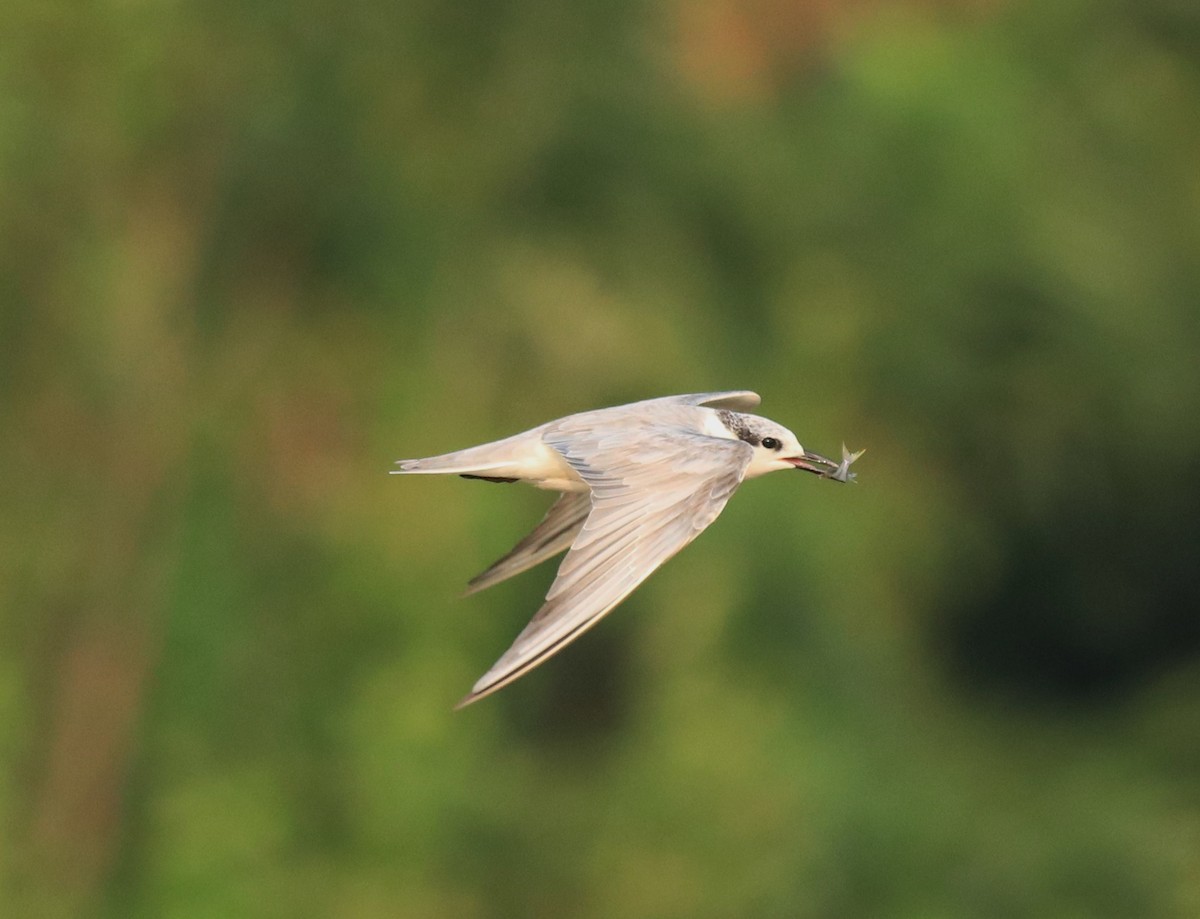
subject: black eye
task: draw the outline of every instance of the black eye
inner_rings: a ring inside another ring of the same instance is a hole
[[[777,450],[781,448],[781,443],[778,439],[771,437],[766,437],[761,440],[762,447],[773,450]]]

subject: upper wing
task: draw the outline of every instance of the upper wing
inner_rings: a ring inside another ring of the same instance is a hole
[[[591,509],[590,498],[587,492],[566,492],[555,502],[537,527],[504,556],[470,581],[466,594],[472,594],[522,572],[568,548],[582,527]]]
[[[568,418],[550,425],[543,436],[547,443],[560,452],[590,486],[591,512],[563,561],[543,605],[511,647],[477,683],[460,707],[499,689],[551,656],[604,616],[662,564],[690,542],[717,517],[741,480],[753,452],[744,442],[707,437],[682,427],[627,418],[619,425],[599,425],[584,419]]]
[[[724,391],[706,393],[664,397],[662,401],[672,401],[690,405],[732,409],[737,410],[747,410],[757,407],[761,402],[761,398],[757,393],[750,391]]]

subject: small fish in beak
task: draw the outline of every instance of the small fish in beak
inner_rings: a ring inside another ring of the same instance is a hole
[[[826,476],[840,482],[847,483],[856,480],[856,474],[849,471],[849,466],[861,456],[865,452],[865,448],[851,454],[843,442],[842,449],[842,459],[835,471]]]
[[[806,450],[800,457],[792,457],[788,460],[798,469],[809,472],[844,483],[855,481],[856,474],[849,471],[849,466],[863,454],[866,450],[861,450],[851,454],[843,443],[841,463],[837,463],[821,455]]]

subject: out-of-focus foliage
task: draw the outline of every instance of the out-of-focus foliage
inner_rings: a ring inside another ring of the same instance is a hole
[[[0,907],[3,916],[189,917],[1196,917],[1200,904],[1200,13],[1178,0],[946,5],[536,3],[86,3],[10,0],[0,17]],[[458,714],[449,709],[536,609],[552,567],[459,603],[454,592],[538,519],[548,498],[526,489],[385,475],[391,461],[487,441],[568,412],[652,395],[746,386],[815,450],[868,447],[855,489],[783,474],[747,485],[713,528],[569,651],[497,696]]]

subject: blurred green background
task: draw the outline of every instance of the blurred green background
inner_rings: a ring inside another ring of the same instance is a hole
[[[1200,9],[1185,0],[958,3],[696,2],[84,2],[9,0],[0,24],[0,915],[54,917],[1197,917],[1200,907]],[[389,479],[391,462],[492,440],[567,413],[660,394],[748,387],[813,450],[868,447],[854,489],[793,475],[750,482],[711,529],[577,644],[517,684],[459,714],[450,709],[537,609],[553,565],[463,601],[457,591],[540,518],[549,495],[455,479]]]

